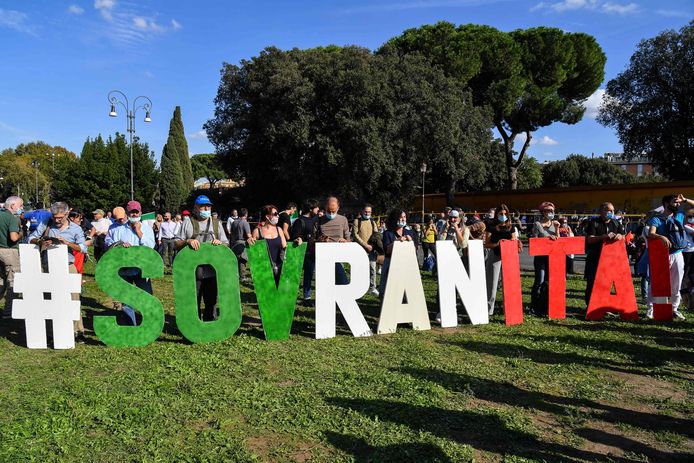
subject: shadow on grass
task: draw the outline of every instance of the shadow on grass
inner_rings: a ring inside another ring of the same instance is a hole
[[[560,364],[564,365],[573,364],[608,369],[617,372],[655,376],[666,376],[691,381],[690,377],[676,375],[669,371],[669,363],[674,361],[689,365],[694,365],[694,354],[685,351],[674,349],[663,349],[640,344],[609,340],[586,339],[573,336],[556,336],[549,339],[591,350],[613,352],[619,355],[626,355],[630,357],[628,361],[621,362],[591,356],[589,352],[584,355],[570,352],[557,352],[545,349],[529,347],[523,345],[501,342],[490,343],[479,341],[454,341],[442,340],[438,342],[459,347],[465,350],[511,359],[526,358],[541,364]],[[541,340],[543,336],[536,336],[518,335],[533,341]]]
[[[447,463],[452,461],[440,448],[433,444],[427,443],[417,443],[397,444],[382,446],[374,446],[367,443],[366,440],[351,435],[341,434],[331,431],[325,431],[323,434],[331,445],[353,456],[356,463],[384,462],[438,462]]]
[[[490,402],[545,411],[556,416],[564,416],[572,414],[573,409],[580,407],[593,419],[614,424],[622,423],[653,432],[667,431],[684,435],[694,438],[694,420],[678,418],[617,407],[590,400],[565,397],[539,392],[527,391],[508,382],[501,382],[433,369],[402,368],[394,370],[406,374],[416,379],[434,382],[451,391],[467,394],[471,394],[476,398]],[[654,461],[663,461],[659,459]]]
[[[598,453],[579,449],[560,444],[543,441],[533,434],[510,427],[501,417],[483,411],[471,410],[452,410],[430,406],[415,405],[399,402],[383,400],[328,398],[327,403],[357,412],[373,420],[389,422],[408,427],[417,433],[427,432],[442,438],[448,439],[461,445],[468,445],[477,450],[502,455],[511,455],[540,461],[557,462],[601,461],[628,462],[633,460],[614,456],[607,457]],[[380,461],[377,459],[363,460],[364,453],[371,447],[355,446],[343,446],[343,450],[352,451],[357,461]],[[425,458],[406,458],[398,461],[432,461]]]

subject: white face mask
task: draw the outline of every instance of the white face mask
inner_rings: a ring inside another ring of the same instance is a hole
[[[397,222],[397,226],[400,228],[404,228],[407,224],[406,225],[406,221],[401,220]]]
[[[137,216],[139,217],[128,217],[129,222],[132,223],[136,223],[141,221],[141,217]]]
[[[272,225],[277,225],[279,220],[278,217],[273,217],[269,219],[269,223]]]
[[[694,217],[690,218],[688,218],[687,221],[689,224],[694,224]]]

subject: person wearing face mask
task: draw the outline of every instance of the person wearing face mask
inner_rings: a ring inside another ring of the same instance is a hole
[[[414,236],[412,230],[407,227],[407,215],[405,211],[400,209],[394,209],[389,212],[386,221],[386,230],[383,235],[383,244],[385,253],[385,257],[381,272],[380,291],[381,300],[385,292],[394,243],[399,242],[414,241]]]
[[[351,234],[349,228],[349,222],[345,216],[338,214],[340,208],[340,204],[338,198],[334,196],[329,196],[326,201],[325,214],[317,219],[314,229],[314,237],[317,242],[334,243],[343,243],[351,241]],[[336,284],[348,284],[348,279],[342,263],[336,263]]]
[[[310,199],[305,201],[302,207],[302,214],[298,219],[294,221],[290,230],[290,238],[296,245],[300,245],[304,242],[308,243],[304,259],[303,268],[303,281],[302,285],[303,295],[303,302],[306,306],[311,297],[311,286],[313,277],[315,270],[315,241],[313,238],[313,232],[316,221],[319,208],[319,204],[317,200]]]
[[[377,259],[378,255],[373,245],[372,238],[378,232],[375,222],[372,217],[372,212],[373,208],[371,204],[365,204],[358,218],[353,221],[352,233],[352,237],[366,252],[369,257],[370,271],[370,295],[379,296],[379,292],[376,285],[377,265]]]
[[[287,244],[283,230],[279,226],[279,213],[277,208],[273,205],[267,205],[262,208],[260,225],[252,231],[252,235],[247,241],[250,246],[254,245],[259,240],[264,240],[267,244],[267,248],[271,263],[276,284],[279,284],[280,276]]]
[[[128,202],[125,209],[118,207],[114,208],[112,213],[115,223],[110,227],[104,242],[109,249],[118,244],[124,247],[139,246],[145,246],[155,249],[156,245],[154,233],[152,228],[141,223],[141,206],[139,202],[134,200]],[[121,268],[118,273],[124,280],[151,294],[152,290],[151,280],[142,277],[140,268]],[[138,325],[134,309],[128,305],[122,304],[122,310],[127,318],[127,322],[132,325]]]
[[[585,302],[587,307],[588,306],[592,292],[603,243],[624,240],[625,231],[623,226],[615,219],[614,205],[609,202],[604,202],[599,209],[599,216],[589,220],[585,226],[586,242],[585,248],[586,252],[585,276],[586,282]]]
[[[684,261],[682,252],[687,246],[687,234],[684,227],[685,215],[681,209],[684,205],[687,209],[694,207],[694,201],[687,199],[681,194],[677,195],[665,195],[661,200],[663,211],[650,218],[647,223],[649,230],[648,238],[661,240],[669,250],[669,266],[671,289],[671,301],[673,309],[673,317],[684,320],[684,316],[679,310],[681,299],[680,289],[684,275]],[[653,296],[649,293],[649,300],[647,317],[652,318],[653,305],[655,301]]]
[[[533,261],[534,271],[534,282],[531,291],[531,311],[538,315],[545,315],[548,310],[547,303],[548,287],[548,266],[549,262],[547,256],[535,256]],[[533,228],[532,237],[547,238],[555,241],[558,237],[558,230],[559,224],[555,219],[555,207],[553,203],[547,201],[540,204],[538,208],[541,215],[540,219],[534,223]]]
[[[30,235],[28,239],[30,244],[38,244],[42,252],[47,248],[58,244],[67,246],[68,266],[69,273],[77,274],[78,272],[74,264],[75,259],[72,251],[87,253],[88,249],[85,243],[85,236],[81,227],[71,222],[68,218],[70,209],[67,203],[61,201],[52,203],[50,208],[51,218],[47,223],[41,223]],[[75,338],[76,342],[81,343],[85,343],[84,328],[81,315],[80,319],[74,322]],[[80,293],[72,293],[72,300],[80,301]],[[42,253],[42,265],[47,265],[45,258],[45,253]]]
[[[200,250],[200,243],[210,243],[214,246],[228,244],[228,239],[223,229],[223,225],[221,221],[212,217],[212,203],[206,195],[199,195],[195,201],[192,216],[187,210],[183,211],[184,218],[176,237],[176,245],[177,251],[187,246],[196,251]],[[204,321],[212,321],[216,319],[217,292],[217,280],[214,268],[209,265],[201,265],[196,270],[196,287],[198,311]],[[204,302],[204,312],[202,308],[202,302]]]
[[[559,237],[574,237],[574,234],[568,222],[568,218],[564,216],[565,217],[560,217],[559,222],[560,224],[558,230]],[[566,256],[566,274],[575,274],[574,265],[574,254],[570,254]]]
[[[495,211],[495,218],[496,224],[486,229],[485,240],[484,247],[490,250],[485,259],[488,308],[488,312],[491,317],[494,313],[498,283],[501,271],[501,242],[507,240],[516,240],[517,236],[511,218],[508,206],[501,204]],[[518,252],[522,251],[519,246]]]
[[[19,217],[23,210],[23,200],[17,196],[10,196],[5,201],[4,207],[0,211],[0,264],[4,269],[3,276],[5,292],[5,304],[3,312],[3,317],[11,317],[12,309],[12,303],[16,296],[13,290],[14,284],[14,274],[20,272],[20,266],[18,246],[23,237],[20,225]]]
[[[165,264],[167,269],[171,269],[176,253],[176,248],[175,244],[176,240],[176,235],[180,224],[172,220],[172,216],[170,212],[166,212],[163,216],[163,221],[160,226],[157,236],[157,242],[159,246],[159,251]]]

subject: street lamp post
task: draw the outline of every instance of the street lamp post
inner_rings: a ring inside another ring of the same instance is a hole
[[[35,207],[39,206],[38,205],[39,188],[38,187],[38,172],[39,162],[35,160],[31,162],[33,167],[34,165],[35,171]]]
[[[420,170],[422,173],[422,224],[424,225],[425,221],[424,217],[425,213],[425,203],[424,205],[425,197],[424,199],[425,191],[425,177],[427,170],[427,165],[424,161],[421,166]]]
[[[151,122],[151,113],[152,103],[151,99],[146,96],[138,96],[133,101],[132,107],[130,107],[128,98],[124,93],[118,90],[114,90],[108,93],[108,100],[110,104],[110,108],[109,117],[117,117],[116,104],[120,104],[124,108],[126,112],[127,132],[129,133],[130,151],[130,168],[131,200],[134,200],[134,183],[133,160],[133,139],[135,132],[135,115],[139,109],[145,109],[145,115],[144,122],[148,123]],[[138,106],[138,102],[141,98],[144,102]],[[118,96],[122,96],[123,100],[119,99]]]

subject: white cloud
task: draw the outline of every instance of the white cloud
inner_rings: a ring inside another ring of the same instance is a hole
[[[607,2],[602,5],[602,10],[607,13],[616,13],[622,15],[634,13],[638,11],[638,6],[636,3],[620,4]]]
[[[546,135],[544,136],[538,140],[538,144],[552,146],[558,145],[559,143],[558,141]]]
[[[685,11],[660,9],[656,11],[657,14],[665,17],[686,18],[691,18],[694,14],[691,12]]]
[[[590,118],[595,119],[597,116],[605,94],[605,89],[597,89],[586,101],[583,106],[586,108],[585,115]]]
[[[536,145],[554,146],[559,145],[559,142],[547,135],[541,137],[533,136],[530,143],[531,146]],[[517,147],[518,146],[522,147],[526,140],[526,135],[523,131],[516,136],[514,143]]]
[[[558,13],[569,11],[584,10],[623,15],[634,13],[640,10],[636,3],[617,3],[608,1],[596,0],[563,0],[558,2],[541,2],[537,4],[530,9],[531,12],[542,10],[551,10]]]
[[[27,14],[16,10],[7,10],[0,8],[0,27],[4,27],[32,35],[35,35],[35,29],[28,21],[29,18]]]
[[[191,139],[195,140],[200,139],[207,139],[207,134],[205,130],[200,130],[198,131],[188,135],[188,138]]]
[[[113,16],[112,11],[116,4],[116,0],[94,0],[94,8],[100,13],[102,17],[108,21],[113,21]]]
[[[182,28],[183,27],[179,22],[174,19],[171,20],[171,25],[174,30],[178,30]]]
[[[84,9],[82,7],[73,4],[68,7],[68,12],[72,14],[79,15],[83,14],[84,13]]]

